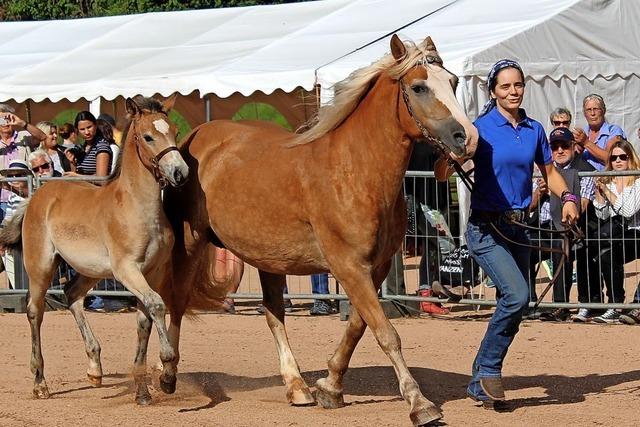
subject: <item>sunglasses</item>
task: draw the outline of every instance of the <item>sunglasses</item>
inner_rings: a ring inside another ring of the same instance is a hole
[[[562,126],[567,127],[570,125],[570,121],[561,121],[555,120],[551,123],[555,126]]]
[[[626,154],[620,154],[616,155],[612,154],[610,157],[610,162],[612,162],[612,163],[618,160],[619,159],[622,161],[627,161],[628,159],[628,155]]]
[[[44,171],[48,171],[50,168],[50,164],[48,163],[44,163],[44,164],[37,166],[33,167],[31,170],[36,173],[40,171],[40,170]]]
[[[573,144],[573,142],[567,141],[562,141],[564,142],[559,142],[551,143],[550,146],[553,152],[561,148],[564,150],[568,150],[572,148]]]

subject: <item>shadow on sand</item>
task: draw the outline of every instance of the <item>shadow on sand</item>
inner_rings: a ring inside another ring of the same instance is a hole
[[[523,407],[577,403],[584,401],[587,395],[607,392],[608,388],[640,380],[640,370],[616,374],[592,374],[575,377],[560,375],[522,376],[505,377],[504,384],[507,390],[543,387],[546,396],[540,397],[513,399],[508,402],[511,410]],[[249,391],[282,386],[282,381],[279,375],[257,378],[213,372],[194,372],[178,374],[178,387],[185,382],[211,400],[208,404],[194,408],[184,408],[179,412],[190,412],[211,408],[222,402],[230,400],[227,393]],[[392,367],[373,366],[352,368],[345,376],[344,386],[345,394],[349,396],[352,405],[370,404],[382,401],[400,401],[397,379]],[[439,406],[446,402],[468,398],[465,389],[470,376],[457,373],[434,370],[426,368],[410,368],[412,373],[426,396]],[[326,370],[303,372],[304,380],[313,388],[316,380],[326,375]],[[640,386],[630,386],[628,391],[640,393]],[[353,399],[354,396],[367,396],[364,400]],[[371,399],[371,396],[379,396],[384,399]]]

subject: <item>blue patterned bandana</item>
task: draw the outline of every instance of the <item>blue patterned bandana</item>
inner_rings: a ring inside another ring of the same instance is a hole
[[[495,88],[497,74],[502,70],[506,68],[514,68],[518,70],[521,74],[524,82],[524,74],[519,64],[515,61],[507,59],[502,59],[494,64],[491,69],[488,75],[487,80],[487,87],[489,94],[489,99],[484,105],[479,117],[483,116],[493,109],[496,105],[496,100],[491,97],[491,91],[494,86]]]

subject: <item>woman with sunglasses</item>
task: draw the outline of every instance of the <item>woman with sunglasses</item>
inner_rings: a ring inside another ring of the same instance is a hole
[[[619,139],[626,139],[624,132],[620,126],[608,123],[605,119],[606,107],[604,100],[599,94],[588,94],[583,101],[583,110],[587,125],[583,129],[575,128],[573,131],[576,142],[584,149],[583,154],[584,158],[598,170],[603,170],[607,164],[609,154],[613,142]]]
[[[45,140],[40,143],[40,148],[48,152],[51,159],[53,168],[61,174],[71,170],[71,164],[65,154],[65,149],[57,143],[57,138],[58,134],[57,127],[54,123],[47,121],[42,121],[36,124],[37,128],[44,132],[46,136]]]
[[[97,126],[97,121],[94,115],[88,111],[83,111],[77,114],[74,124],[78,133],[85,141],[85,153],[84,157],[80,162],[72,151],[67,150],[66,154],[71,164],[71,172],[66,172],[64,176],[95,176],[99,177],[108,176],[111,170],[112,151],[107,140],[106,140]]]
[[[624,279],[624,263],[640,258],[640,191],[640,176],[606,176],[599,178],[596,182],[597,189],[594,202],[596,214],[601,220],[610,222],[605,227],[616,227],[617,218],[621,220],[622,226],[623,239],[613,231],[609,232],[612,241],[603,241],[599,242],[602,249],[600,259],[601,270],[606,285],[609,303],[623,303],[625,298]],[[639,170],[640,160],[633,147],[627,140],[622,139],[613,142],[605,171],[613,171],[618,172]],[[593,319],[600,323],[614,323],[619,321],[620,313],[614,309],[609,309],[603,314]]]

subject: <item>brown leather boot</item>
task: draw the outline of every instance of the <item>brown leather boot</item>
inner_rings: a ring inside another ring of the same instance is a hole
[[[420,301],[420,307],[421,311],[426,313],[433,314],[444,315],[449,314],[449,309],[443,307],[440,303],[436,303],[425,301]],[[418,291],[418,296],[428,297],[432,297],[433,293],[431,289],[422,289]]]
[[[505,395],[503,385],[500,377],[484,377],[480,379],[480,385],[485,394],[491,399],[495,401],[501,401],[505,400]]]

